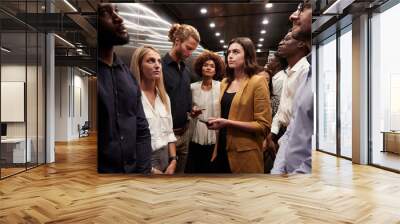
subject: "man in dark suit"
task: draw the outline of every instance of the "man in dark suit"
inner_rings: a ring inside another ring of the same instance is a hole
[[[114,46],[127,44],[129,40],[128,32],[123,23],[123,19],[117,14],[118,10],[114,4],[100,4],[98,7],[98,45],[99,49],[98,72],[98,163],[98,172],[103,173],[149,173],[151,169],[151,137],[141,101],[141,92],[137,82],[134,78],[129,69],[113,52]]]

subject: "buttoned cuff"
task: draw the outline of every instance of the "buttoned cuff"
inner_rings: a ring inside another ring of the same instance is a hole
[[[174,133],[172,131],[172,133],[168,135],[168,141],[169,143],[174,142],[178,141],[177,140]]]
[[[271,128],[271,133],[275,133],[273,134],[278,135],[279,131],[279,127],[275,125],[274,124]]]

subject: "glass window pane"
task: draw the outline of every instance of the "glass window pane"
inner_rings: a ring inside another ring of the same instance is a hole
[[[334,36],[319,46],[318,51],[318,121],[318,148],[321,150],[336,154],[336,37]]]
[[[38,150],[38,154],[37,161],[39,165],[45,163],[45,62],[46,58],[45,45],[45,35],[39,32],[38,53],[39,62],[38,65],[38,76],[37,80],[38,84],[38,141],[37,146]]]
[[[340,77],[340,110],[341,144],[340,151],[341,149],[341,155],[347,157],[352,158],[352,37],[351,26],[349,30],[340,36],[340,70],[341,68]]]
[[[371,127],[372,139],[372,163],[394,169],[400,170],[400,113],[399,109],[400,83],[400,69],[398,63],[398,53],[400,50],[400,46],[398,43],[398,30],[393,27],[398,27],[398,21],[400,21],[400,4],[399,4],[382,13],[376,14],[371,18],[372,34],[372,44],[371,53],[372,63],[371,86],[372,90],[371,105],[371,119],[372,123]]]
[[[27,164],[28,168],[33,167],[37,165],[37,135],[38,129],[37,120],[38,112],[37,114],[38,97],[37,93],[38,89],[37,87],[38,75],[38,69],[37,65],[38,61],[38,52],[37,45],[38,37],[36,32],[28,32],[27,35],[27,47],[28,51],[27,71],[27,80],[26,84],[27,88],[26,100],[27,106],[27,141],[29,145],[31,153],[29,155],[28,162]]]
[[[2,134],[1,145],[1,168],[2,178],[25,170],[26,162],[30,157],[30,142],[26,140],[25,98],[26,84],[26,33],[13,33],[1,33],[1,48],[7,50],[1,50],[1,107],[1,122],[4,130]]]

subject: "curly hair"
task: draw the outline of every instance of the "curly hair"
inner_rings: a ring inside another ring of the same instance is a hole
[[[215,71],[216,73],[213,78],[215,80],[220,80],[224,77],[225,73],[225,64],[222,59],[219,55],[211,51],[205,50],[207,51],[202,52],[195,60],[193,66],[195,71],[198,76],[202,77],[202,68],[205,62],[209,61],[207,60],[211,60],[214,62],[215,66]]]
[[[190,37],[192,37],[198,42],[200,42],[200,36],[198,31],[197,30],[197,29],[190,25],[184,24],[173,24],[169,31],[168,36],[170,42],[174,43],[176,39],[180,40],[182,42],[186,40]]]

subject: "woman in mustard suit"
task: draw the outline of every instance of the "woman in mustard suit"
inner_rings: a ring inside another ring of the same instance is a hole
[[[239,37],[230,41],[227,53],[225,57],[227,63],[226,76],[221,83],[220,88],[221,118],[210,118],[208,122],[208,129],[219,130],[217,146],[215,147],[212,159],[221,165],[227,156],[231,173],[263,173],[264,169],[262,146],[264,138],[269,133],[272,119],[271,112],[270,95],[266,76],[262,68],[256,63],[256,54],[254,45],[250,39],[245,37]]]

